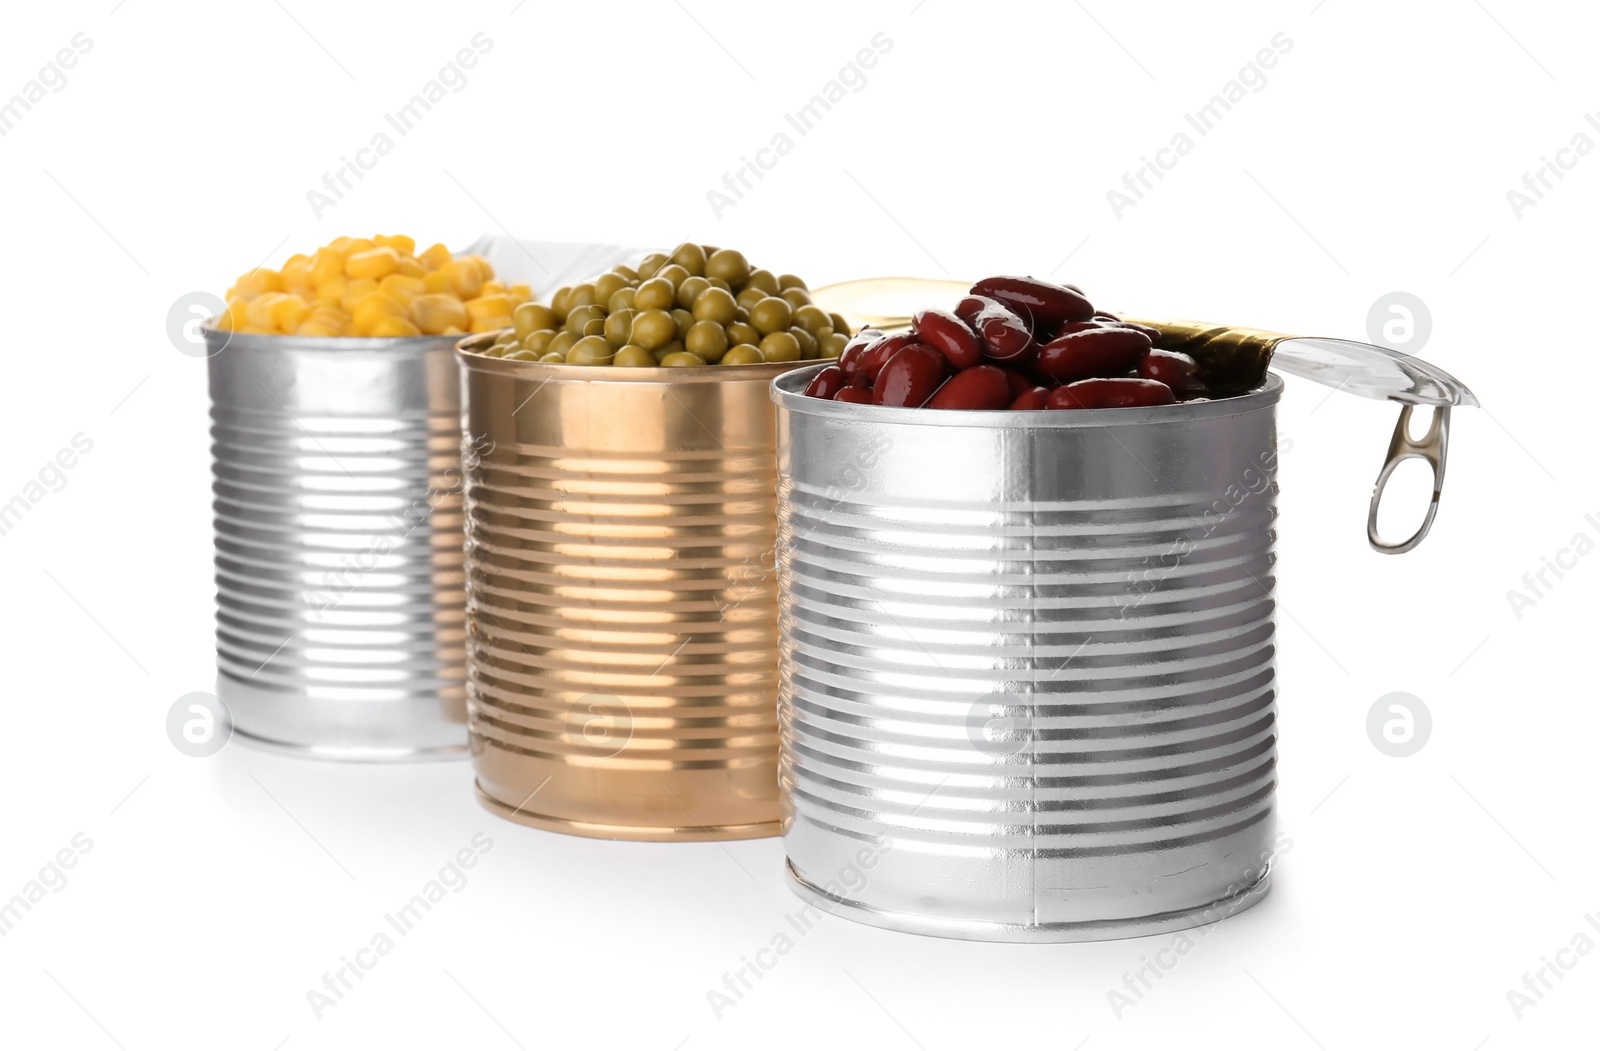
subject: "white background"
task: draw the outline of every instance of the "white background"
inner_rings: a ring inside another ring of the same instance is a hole
[[[1505,194],[1581,130],[1600,102],[1592,7],[1490,0],[1171,3],[627,3],[175,3],[11,4],[0,37],[0,99],[17,90],[80,30],[94,46],[0,143],[0,312],[8,326],[0,502],[17,494],[78,431],[94,447],[0,544],[6,614],[0,899],[16,893],[78,832],[93,841],[69,877],[0,941],[0,1044],[19,1047],[147,1048],[568,1047],[1025,1047],[1552,1048],[1594,1044],[1600,951],[1585,956],[1518,1021],[1505,995],[1600,912],[1593,767],[1600,740],[1592,657],[1600,555],[1586,556],[1518,619],[1506,595],[1581,532],[1600,538],[1592,421],[1597,157],[1584,157],[1538,205],[1516,216]],[[231,745],[212,759],[188,759],[167,742],[163,718],[176,697],[213,683],[206,364],[176,351],[163,330],[173,301],[339,235],[377,231],[463,246],[482,233],[665,246],[687,237],[741,248],[757,263],[822,282],[866,275],[1055,274],[1114,309],[1364,339],[1370,306],[1396,289],[1421,297],[1434,321],[1423,353],[1471,384],[1487,408],[1458,410],[1446,493],[1434,534],[1415,554],[1385,559],[1366,549],[1365,504],[1393,422],[1392,408],[1291,380],[1281,408],[1280,633],[1280,825],[1294,842],[1263,905],[1214,929],[1119,1020],[1106,994],[1173,936],[1084,945],[1000,946],[916,938],[827,918],[719,1021],[705,994],[772,938],[798,903],[780,881],[780,842],[660,846],[584,841],[511,826],[478,809],[465,764],[375,769],[294,762]],[[471,878],[319,1022],[305,995],[479,831],[494,842]],[[319,221],[305,195],[480,31],[494,43],[468,80]],[[1293,48],[1143,201],[1117,218],[1105,195],[1281,31]],[[716,217],[706,195],[881,31],[893,50],[737,204]],[[1367,710],[1392,690],[1417,695],[1433,713],[1432,739],[1412,758],[1388,758],[1367,739]]]

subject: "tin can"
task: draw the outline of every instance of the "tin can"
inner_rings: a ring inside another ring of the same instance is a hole
[[[776,528],[775,415],[767,385],[791,364],[686,369],[593,367],[504,360],[472,352],[483,340],[463,341],[466,434],[481,452],[467,472],[468,702],[471,743],[480,799],[492,812],[534,827],[593,837],[662,841],[760,837],[777,833],[777,599],[773,557]]]
[[[897,931],[1000,941],[1089,940],[1177,930],[1245,909],[1266,893],[1272,861],[1276,748],[1274,546],[1277,378],[1239,398],[1109,412],[939,412],[842,404],[804,397],[812,369],[776,379],[772,395],[779,409],[782,799],[787,871],[798,894],[819,908]]]
[[[207,330],[212,421],[218,632],[218,691],[241,739],[307,756],[360,760],[405,760],[466,756],[463,555],[461,499],[459,381],[452,347],[459,337],[329,338],[253,335]]]

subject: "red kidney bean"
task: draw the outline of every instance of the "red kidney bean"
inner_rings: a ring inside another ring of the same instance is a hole
[[[1054,330],[1065,322],[1091,319],[1095,312],[1089,301],[1078,291],[1059,285],[1029,277],[995,276],[982,279],[971,287],[971,294],[997,299],[1032,321],[1037,328]]]
[[[1035,367],[1039,372],[1056,380],[1069,383],[1092,378],[1120,376],[1139,365],[1140,361],[1152,349],[1149,336],[1131,329],[1107,326],[1085,328],[1070,324],[1065,327],[1073,330],[1057,337],[1040,349]]]
[[[1118,377],[1081,380],[1056,389],[1049,394],[1047,404],[1049,409],[1101,409],[1152,406],[1170,404],[1176,401],[1173,391],[1163,383],[1141,378]]]
[[[946,373],[946,361],[940,353],[932,348],[918,343],[910,343],[903,346],[883,363],[872,392],[872,404],[885,406],[916,407],[924,405],[938,389]]]
[[[1010,405],[1011,410],[1041,410],[1047,408],[1047,401],[1051,390],[1042,386],[1035,386],[1023,392],[1015,398]]]
[[[1163,382],[1172,389],[1177,396],[1186,400],[1206,393],[1206,387],[1200,375],[1198,363],[1193,357],[1185,353],[1152,349],[1140,360],[1139,371],[1141,378]]]
[[[1020,362],[1027,359],[1035,346],[1033,335],[1028,326],[1013,312],[1003,307],[986,307],[973,317],[971,323],[983,339],[987,356],[1001,362]]]
[[[955,369],[967,369],[979,364],[982,354],[978,338],[968,324],[956,315],[947,311],[929,309],[918,312],[913,319],[913,328],[922,342],[941,352]]]
[[[841,390],[847,386],[848,378],[843,370],[837,365],[830,365],[821,370],[810,382],[803,393],[807,396],[831,400]]]
[[[833,401],[863,404],[870,404],[872,400],[872,392],[869,388],[852,386],[848,386],[838,391],[833,397]]]
[[[875,383],[883,365],[905,347],[918,343],[915,333],[907,331],[891,334],[868,346],[857,361],[857,373],[866,377],[871,383]]]
[[[1010,395],[1015,398],[1038,385],[1034,379],[1018,369],[1002,366],[997,366],[1006,374]]]
[[[946,381],[926,404],[928,408],[962,410],[1004,410],[1012,401],[1006,375],[998,366],[978,365],[956,373]]]
[[[959,319],[971,324],[975,316],[982,311],[989,308],[1010,309],[998,300],[986,296],[976,295],[967,295],[960,300],[952,311]]]
[[[841,353],[838,364],[846,373],[853,374],[857,371],[860,359],[865,352],[878,342],[887,337],[881,330],[874,328],[864,328],[850,338]]]

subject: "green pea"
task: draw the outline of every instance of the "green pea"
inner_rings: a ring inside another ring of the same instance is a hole
[[[658,365],[668,356],[675,353],[684,352],[686,348],[682,342],[678,340],[674,340],[669,343],[654,350],[653,354]]]
[[[523,340],[523,348],[538,353],[544,352],[555,338],[557,334],[555,330],[547,328],[532,333]]]
[[[655,276],[669,281],[675,290],[684,280],[691,276],[688,270],[684,267],[675,263],[669,263],[661,268]]]
[[[702,276],[689,276],[678,286],[676,300],[678,306],[685,309],[690,309],[701,292],[710,287],[709,281]]]
[[[803,289],[796,288],[784,289],[780,294],[795,309],[811,304],[809,293]]]
[[[681,340],[686,338],[687,333],[695,322],[692,313],[686,310],[679,308],[670,311],[676,326],[677,338]]]
[[[799,360],[801,356],[801,346],[797,339],[787,331],[771,332],[764,336],[759,347],[763,360],[770,362],[786,362]]]
[[[568,352],[566,359],[568,363],[579,365],[610,365],[614,355],[613,347],[600,336],[586,336],[578,341]]]
[[[747,308],[767,297],[767,293],[759,289],[746,286],[736,297],[736,304]]]
[[[791,274],[782,274],[777,278],[779,290],[785,290],[796,289],[805,291],[808,287],[805,282],[798,276]]]
[[[607,311],[613,313],[622,309],[631,309],[635,308],[636,289],[632,287],[625,287],[612,294],[609,298],[606,305]]]
[[[852,334],[849,322],[840,314],[835,312],[829,314],[831,325],[835,333],[843,333],[847,338]]]
[[[586,334],[584,328],[590,321],[598,319],[603,320],[605,316],[604,310],[596,304],[576,304],[569,310],[563,328],[580,336]]]
[[[750,324],[765,335],[785,330],[790,326],[792,319],[792,308],[788,302],[778,297],[766,297],[750,308]]]
[[[624,279],[625,283],[631,285],[635,284],[640,280],[640,276],[636,270],[625,265],[619,264],[611,269],[610,273],[616,274]]]
[[[793,312],[792,325],[803,328],[814,337],[820,336],[822,329],[829,327],[828,314],[812,304],[805,304],[797,307]]]
[[[565,352],[547,352],[539,355],[538,360],[543,363],[565,363],[566,357]]]
[[[701,245],[690,243],[684,243],[675,250],[671,257],[671,262],[684,268],[688,275],[700,276],[704,274],[707,257],[705,250]]]
[[[658,364],[653,354],[649,351],[635,344],[629,344],[620,348],[613,357],[612,365],[620,367],[654,367]]]
[[[724,289],[709,286],[695,298],[692,307],[692,314],[697,321],[712,321],[723,326],[734,321],[737,309],[737,302],[731,293]]]
[[[703,366],[708,363],[698,355],[685,351],[667,354],[659,363],[665,367],[678,367]]]
[[[762,334],[746,321],[736,321],[725,326],[731,345],[747,344],[754,345],[759,344]]]
[[[671,308],[676,300],[676,288],[668,279],[657,276],[644,281],[635,292],[634,305],[637,310],[666,310]]]
[[[545,348],[545,353],[559,352],[564,356],[581,337],[564,329],[555,335]]]
[[[634,310],[625,308],[608,315],[604,321],[603,334],[610,345],[620,348],[628,344],[630,340],[634,315]]]
[[[573,286],[566,302],[569,313],[573,308],[586,305],[593,305],[596,301],[596,289],[594,283],[586,282]]]
[[[511,360],[532,361],[537,360],[537,356],[532,352],[525,350],[517,350],[503,355],[506,359]]]
[[[647,350],[654,351],[675,340],[676,336],[676,323],[670,314],[660,309],[649,309],[636,312],[632,324],[632,342]]]
[[[525,339],[533,332],[557,327],[558,322],[554,312],[550,307],[534,303],[523,303],[516,307],[513,314],[514,331],[519,339]]]
[[[765,359],[761,351],[757,346],[747,343],[742,343],[729,349],[721,360],[720,365],[738,365],[762,363]]]
[[[619,275],[609,272],[598,276],[593,283],[595,302],[599,304],[606,304],[614,293],[625,287],[628,287],[628,281]]]
[[[769,296],[778,296],[781,290],[776,276],[766,269],[755,269],[750,272],[746,287],[758,289]]]
[[[550,308],[558,320],[564,319],[568,309],[567,300],[571,293],[571,287],[562,287],[555,292],[551,298]]]
[[[666,265],[668,258],[665,254],[657,252],[648,254],[642,259],[636,268],[636,273],[641,280],[653,277],[662,266]]]
[[[750,276],[750,268],[744,256],[739,251],[728,249],[717,249],[709,254],[706,261],[704,273],[709,278],[720,278],[728,283],[731,288],[742,288]]]
[[[715,363],[721,360],[729,346],[727,333],[722,326],[713,321],[703,320],[694,322],[684,339],[687,352],[698,355],[708,363]]]
[[[819,341],[820,358],[836,359],[840,356],[850,337],[838,332],[833,332]]]
[[[818,344],[814,337],[802,327],[794,326],[788,330],[789,334],[795,338],[801,349],[801,358],[808,360],[815,359],[818,355]]]

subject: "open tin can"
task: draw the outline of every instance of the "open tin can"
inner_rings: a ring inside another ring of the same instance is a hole
[[[1199,925],[1250,907],[1268,890],[1273,855],[1276,766],[1275,516],[1279,377],[1237,397],[1141,409],[1037,412],[948,411],[875,407],[805,397],[813,369],[778,377],[771,393],[779,408],[780,765],[788,875],[800,896],[823,910],[898,931],[996,941],[1077,941],[1157,933]],[[1373,500],[1400,458],[1427,457],[1440,484],[1449,406],[1475,403],[1464,386],[1428,364],[1368,346],[1212,326],[1160,325],[1167,342],[1231,353],[1271,352],[1285,369],[1406,406]],[[1438,408],[1430,437],[1414,442],[1404,431],[1413,404]]]
[[[452,347],[459,337],[335,338],[253,335],[208,329],[216,543],[218,692],[241,739],[307,756],[361,760],[398,760],[466,756],[459,385]]]
[[[777,591],[772,566],[776,527],[775,415],[767,387],[789,364],[669,368],[590,367],[485,357],[492,335],[462,341],[466,435],[478,454],[467,470],[468,704],[472,751],[480,800],[494,813],[534,827],[603,838],[650,840],[725,839],[774,835],[778,830],[777,743]]]

